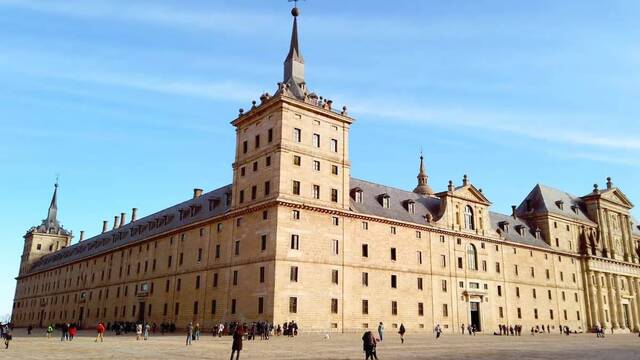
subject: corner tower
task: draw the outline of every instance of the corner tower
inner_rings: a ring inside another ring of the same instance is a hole
[[[346,106],[337,112],[333,107],[333,102],[309,91],[305,79],[304,62],[299,43],[298,24],[299,9],[295,6],[292,11],[293,23],[289,52],[284,62],[284,75],[274,95],[261,94],[259,103],[254,101],[249,111],[240,109],[238,118],[231,122],[236,128],[236,153],[234,165],[232,208],[240,208],[275,199],[337,209],[349,209],[349,194],[350,165],[348,150],[349,128],[353,121],[347,114]]]
[[[47,216],[39,226],[35,226],[28,230],[24,236],[24,244],[23,253],[21,257],[19,276],[27,272],[33,262],[45,255],[61,249],[69,245],[72,238],[72,233],[64,228],[57,219],[57,191],[59,186],[57,181],[54,186],[54,191],[48,211]]]

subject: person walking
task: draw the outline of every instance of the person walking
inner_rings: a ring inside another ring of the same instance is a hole
[[[434,331],[436,335],[436,339],[440,339],[438,338],[440,337],[442,333],[442,329],[440,325],[441,324],[437,324],[437,325],[434,330]]]
[[[9,326],[6,326],[3,334],[4,338],[5,345],[5,349],[8,349],[10,341],[12,340],[12,334],[11,330]]]
[[[192,322],[189,322],[188,326],[187,327],[187,333],[186,346],[188,346],[192,344],[192,340],[194,328]]]
[[[136,339],[137,341],[141,339],[143,327],[142,323],[138,323],[136,326]]]
[[[101,342],[103,342],[104,333],[106,329],[105,328],[105,327],[101,320],[97,325],[96,328],[97,334],[96,338],[94,342],[98,342],[98,338],[100,341]]]
[[[61,337],[61,341],[69,340],[69,336],[68,332],[69,330],[69,326],[67,323],[63,323],[61,327],[62,336]]]
[[[244,330],[242,325],[237,325],[233,335],[232,352],[229,360],[233,360],[234,352],[236,355],[236,360],[239,360],[239,356],[243,346],[243,342]]]
[[[143,330],[143,337],[145,341],[148,340],[149,336],[149,332],[151,329],[151,325],[148,323],[146,323]]]
[[[376,340],[371,331],[366,331],[363,335],[362,339],[363,341],[363,350],[365,353],[365,360],[370,360],[368,359],[375,360],[373,359],[378,360],[376,352]]]
[[[47,333],[47,338],[50,338],[53,331],[53,326],[50,324],[47,328],[46,335]]]
[[[200,327],[199,323],[196,323],[194,329],[195,339],[196,341],[199,340],[200,336]]]
[[[401,323],[399,331],[400,336],[401,340],[401,343],[404,344],[404,335],[406,332],[406,330],[403,324]]]
[[[381,342],[383,341],[384,327],[383,323],[381,321],[378,326],[378,331],[380,343]]]

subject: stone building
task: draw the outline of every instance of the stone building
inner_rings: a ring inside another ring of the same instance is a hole
[[[174,322],[179,328],[194,320],[207,328],[220,322],[265,320],[278,323],[295,319],[303,331],[355,331],[384,322],[388,329],[402,324],[410,329],[430,331],[438,323],[448,332],[460,331],[461,325],[474,324],[481,331],[494,332],[499,324],[521,324],[526,329],[538,325],[585,330],[599,324],[619,332],[640,330],[640,271],[639,252],[640,228],[630,214],[631,203],[609,178],[604,189],[597,188],[581,197],[538,184],[509,215],[492,212],[490,199],[465,176],[459,186],[450,181],[443,191],[433,192],[421,156],[416,189],[407,191],[354,178],[350,175],[349,132],[354,121],[345,108],[335,110],[332,102],[308,90],[297,34],[298,11],[295,7],[291,43],[284,65],[284,78],[273,95],[267,93],[230,123],[236,128],[236,149],[232,184],[206,193],[196,188],[191,199],[138,220],[135,208],[128,223],[124,213],[115,217],[111,230],[105,220],[102,233],[71,245],[72,234],[57,222],[57,184],[46,221],[27,231],[11,318],[19,326],[72,322],[92,326],[98,321],[127,321]]]

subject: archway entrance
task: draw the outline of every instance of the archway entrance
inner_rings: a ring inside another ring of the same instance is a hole
[[[480,303],[478,302],[470,302],[470,324],[474,326],[477,332],[482,330],[481,325]]]

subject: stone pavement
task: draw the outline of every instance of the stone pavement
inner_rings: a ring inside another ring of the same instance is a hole
[[[608,335],[603,339],[598,339],[592,334],[564,336],[558,334],[515,337],[446,335],[436,341],[431,334],[409,334],[402,346],[397,335],[388,333],[387,338],[378,348],[378,356],[381,360],[394,359],[496,359],[549,359],[558,360],[581,359],[602,359],[611,360],[640,359],[640,339],[637,334],[625,335]],[[93,343],[93,331],[81,331],[79,337],[71,342],[60,342],[58,332],[50,339],[46,339],[43,330],[37,330],[28,338],[24,330],[16,330],[9,349],[0,348],[0,359],[145,359],[229,359],[231,341],[230,337],[216,338],[206,335],[189,347],[185,346],[185,336],[173,335],[169,336],[153,335],[149,341],[135,341],[135,335],[117,336],[108,333],[104,343]],[[268,341],[245,341],[241,359],[279,359],[364,359],[361,342],[361,334],[333,334],[327,341],[322,334],[303,334],[296,338],[274,337]]]

